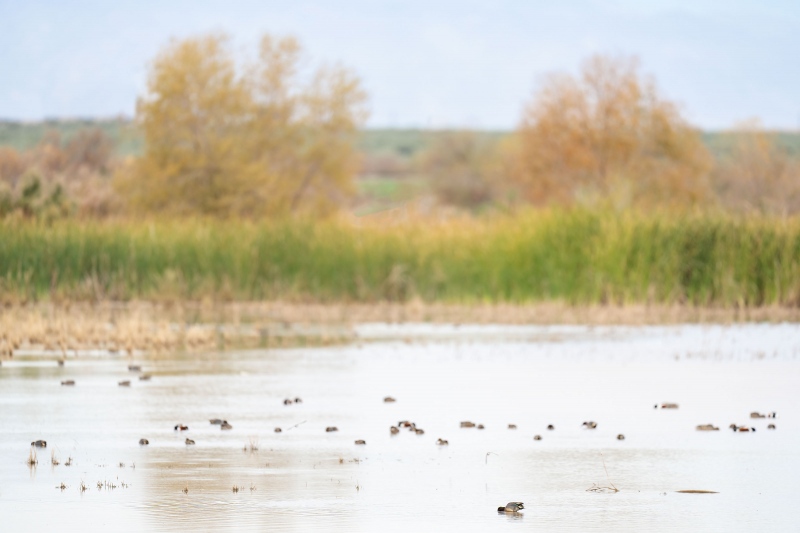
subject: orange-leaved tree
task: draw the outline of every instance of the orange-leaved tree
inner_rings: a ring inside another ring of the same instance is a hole
[[[585,62],[578,78],[568,75],[550,75],[526,107],[511,149],[510,174],[523,197],[533,204],[557,204],[566,205],[610,201],[618,206],[666,204],[673,205],[690,205],[705,201],[710,192],[707,176],[710,158],[697,132],[684,121],[675,105],[659,96],[653,81],[640,76],[636,59],[595,56]]]
[[[276,39],[264,36],[256,64],[238,64],[225,35],[212,35],[171,42],[161,53],[150,68],[147,94],[138,101],[136,118],[145,140],[145,152],[119,173],[117,186],[134,211],[252,217],[302,211],[330,211],[350,193],[358,159],[354,145],[357,128],[365,118],[365,96],[356,77],[341,67],[321,69],[307,77],[301,70],[303,59],[300,47],[293,38]]]

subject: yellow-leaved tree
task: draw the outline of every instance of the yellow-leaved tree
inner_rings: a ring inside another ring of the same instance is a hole
[[[710,192],[707,174],[710,167],[710,158],[697,132],[684,121],[674,104],[660,97],[653,82],[639,75],[637,60],[594,56],[584,63],[580,76],[554,75],[549,77],[527,106],[511,148],[511,176],[525,199],[535,204],[589,204],[609,201],[618,207],[660,205],[691,205],[706,201]]]
[[[149,74],[147,94],[138,101],[136,119],[145,139],[145,152],[120,171],[117,180],[118,189],[134,211],[146,212],[256,217],[302,211],[321,213],[336,209],[352,192],[352,178],[359,164],[354,144],[358,128],[366,117],[364,106],[366,98],[357,78],[342,67],[321,68],[311,74],[301,71],[303,53],[294,38],[273,39],[269,36],[262,37],[258,59],[253,65],[238,64],[224,35],[211,35],[171,42],[154,61]]]

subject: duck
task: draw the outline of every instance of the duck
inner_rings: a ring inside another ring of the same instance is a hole
[[[143,374],[139,376],[139,380],[142,381],[148,381],[151,379],[151,375],[149,374]]]
[[[539,434],[535,435],[534,434],[533,440],[538,441],[542,440],[542,439],[541,435],[537,435]]]
[[[220,423],[220,429],[223,430],[229,430],[233,429],[233,426],[226,421],[223,421],[221,425]]]
[[[177,431],[185,431],[189,429],[188,426],[179,423],[174,426],[174,430]]]
[[[717,427],[712,424],[704,424],[696,426],[696,430],[701,431],[719,431],[719,427]]]
[[[414,431],[416,435],[422,435],[425,433],[423,429],[421,428],[415,428]]]
[[[294,398],[294,403],[302,403],[302,399],[298,397]]]
[[[399,428],[398,428],[395,426],[391,426],[390,429],[390,433],[393,435],[395,435],[399,433]]]
[[[509,502],[504,506],[498,507],[498,512],[512,513],[516,513],[525,508],[523,502]]]
[[[187,438],[185,440],[185,444],[188,445],[195,445],[195,441],[191,439]]]
[[[366,443],[366,441],[362,439],[357,439],[359,440],[355,440],[355,444],[358,445],[365,445]]]
[[[512,430],[516,430],[517,429],[517,425],[515,424],[508,424],[508,429]]]
[[[469,421],[463,421],[460,423],[460,427],[463,428],[471,428],[475,427],[475,424],[473,422]]]
[[[75,385],[75,381],[73,380],[65,380],[61,381],[61,383],[62,386],[73,386]]]
[[[140,372],[141,370],[141,366],[139,365],[128,365],[128,370],[132,372]]]
[[[223,423],[227,423],[227,421],[220,419],[216,418],[214,419],[210,419],[209,421],[211,425],[222,425]]]
[[[547,426],[547,430],[551,430],[551,431],[555,429],[554,425],[550,424]]]
[[[596,429],[597,425],[597,423],[593,421],[584,421],[582,425],[586,427],[588,429]]]
[[[129,380],[118,381],[118,386],[126,387],[130,387],[131,383]]]
[[[58,359],[57,362],[58,366],[62,366],[62,368],[65,364],[65,360],[62,358],[60,359]]]
[[[139,445],[146,446],[144,445],[149,445],[149,440],[145,438],[141,438],[139,441]]]
[[[660,408],[663,409],[678,409],[680,406],[676,403],[663,403],[661,404],[655,404],[654,407],[656,409]]]
[[[392,403],[396,402],[396,399],[390,396],[388,396],[383,399],[384,403]]]
[[[37,440],[32,442],[31,441],[31,446],[35,447],[46,448],[48,443],[44,440]]]
[[[436,444],[440,446],[444,446],[449,445],[449,442],[447,440],[440,438],[439,437],[436,443]]]
[[[292,405],[294,403],[291,399],[287,398],[283,401],[284,406],[285,405]]]
[[[412,422],[405,420],[403,420],[398,422],[397,426],[401,428],[409,428],[413,427],[414,424]]]
[[[617,436],[617,440],[625,440],[625,438],[624,434],[618,434]]]
[[[324,430],[327,432],[337,432],[338,430],[339,429],[335,426],[329,426]]]
[[[775,430],[776,428],[775,424],[769,424],[767,427],[767,429],[771,430]]]
[[[283,430],[279,427],[275,427],[274,430],[275,433],[281,433],[282,431]]]
[[[753,419],[757,419],[766,418],[766,415],[758,412],[751,412],[750,414],[750,418]]]
[[[479,424],[475,427],[479,430],[483,430],[484,429],[484,425],[483,424]]]

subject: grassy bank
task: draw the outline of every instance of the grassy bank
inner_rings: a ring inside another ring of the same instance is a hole
[[[671,215],[607,214],[587,212],[532,212],[515,216],[480,219],[305,223],[293,221],[261,223],[192,221],[139,223],[129,222],[98,223],[69,221],[51,226],[7,222],[0,224],[0,292],[5,301],[60,300],[202,300],[272,300],[333,302],[362,302],[422,300],[457,303],[527,303],[557,300],[573,304],[631,303],[688,304],[708,306],[796,306],[800,300],[800,219],[737,218],[719,215]]]

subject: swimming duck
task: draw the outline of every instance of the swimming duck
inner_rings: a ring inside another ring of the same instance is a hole
[[[149,440],[145,438],[141,438],[139,441],[139,445],[149,445]]]
[[[463,428],[470,428],[475,427],[475,424],[473,422],[469,421],[463,421],[460,423],[460,427]]]
[[[550,424],[547,426],[547,430],[555,430],[554,425]]]
[[[484,425],[483,424],[479,424],[475,427],[479,430],[483,430],[484,429]]]
[[[211,425],[221,425],[224,423],[226,423],[227,422],[221,419],[216,418],[214,419],[210,419],[209,421]]]
[[[537,435],[539,434],[535,435],[534,434],[533,440],[537,441],[542,440],[542,439],[541,435]]]
[[[396,402],[396,399],[390,396],[388,396],[383,399],[383,401],[386,403],[392,403]]]
[[[625,440],[625,438],[624,434],[618,434],[617,436],[617,440]]]
[[[47,444],[45,440],[38,440],[31,442],[31,446],[37,447],[44,448],[48,445]]]
[[[65,365],[65,361],[62,357],[62,359],[58,359],[57,362],[58,366],[63,366]]]
[[[712,424],[702,424],[704,425],[700,425],[696,426],[696,430],[701,431],[718,431],[720,427],[717,427]]]
[[[177,431],[184,431],[189,429],[188,426],[184,425],[179,423],[174,426],[174,430]]]
[[[294,403],[302,403],[302,399],[298,397],[297,396],[294,400]]]
[[[415,428],[414,430],[415,434],[419,435],[423,435],[425,433],[423,429],[419,428]]]
[[[661,403],[663,404],[658,404],[654,405],[654,408],[657,409],[660,407],[662,409],[678,409],[679,405],[676,403]]]
[[[75,381],[73,380],[65,380],[61,381],[61,383],[62,386],[73,386],[75,385]]]
[[[359,439],[355,441],[356,446],[357,445],[365,445],[366,443],[366,441],[362,439]]]
[[[131,383],[129,380],[118,381],[118,386],[129,387],[130,387]]]
[[[440,438],[439,438],[436,443],[438,445],[442,446],[449,445],[449,443],[447,440]]]
[[[220,429],[223,430],[229,430],[233,429],[233,426],[226,421],[223,421],[221,425],[220,423]]]
[[[338,428],[334,426],[328,426],[330,427],[326,427],[325,431],[328,432],[337,432],[338,430]]]
[[[149,374],[143,374],[139,376],[139,380],[142,381],[148,381],[151,379],[151,375]]]
[[[191,439],[187,438],[185,440],[185,444],[188,445],[194,445],[195,443],[195,441]]]
[[[285,405],[292,405],[294,403],[291,399],[287,398],[283,401],[284,406]]]
[[[141,366],[139,365],[128,365],[128,370],[132,372],[140,372],[141,370]]]
[[[508,424],[508,429],[515,430],[517,429],[517,425],[515,424]]]
[[[584,421],[582,425],[586,427],[588,429],[594,429],[597,427],[597,423],[593,421]]]
[[[391,426],[390,429],[390,433],[393,435],[395,435],[399,433],[399,429],[397,427],[393,426]]]
[[[509,502],[504,506],[498,507],[498,512],[515,513],[519,511],[524,509],[524,505],[523,502]]]
[[[750,414],[750,418],[753,419],[767,418],[766,417],[766,415],[756,412],[751,412]]]
[[[281,433],[282,431],[283,430],[279,427],[275,427],[274,430],[275,433]]]
[[[771,430],[775,430],[776,428],[775,424],[769,424],[767,427],[767,429]]]

